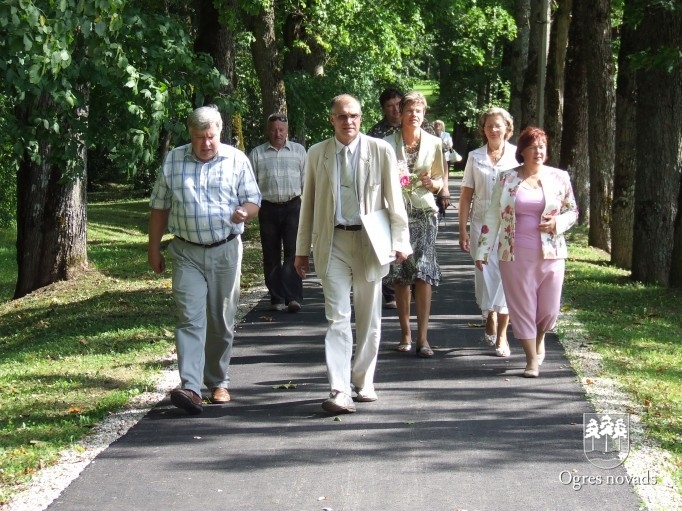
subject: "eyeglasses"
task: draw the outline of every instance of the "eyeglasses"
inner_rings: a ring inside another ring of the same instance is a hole
[[[361,114],[332,114],[335,118],[343,122],[349,122],[347,121],[355,122],[361,118]]]
[[[288,119],[285,115],[277,114],[271,114],[268,118],[268,122],[272,122],[277,121],[281,122],[288,123]]]

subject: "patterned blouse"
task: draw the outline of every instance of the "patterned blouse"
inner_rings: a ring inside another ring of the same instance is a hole
[[[490,205],[486,213],[479,240],[476,260],[487,260],[496,236],[500,234],[497,248],[500,261],[514,261],[515,205],[516,193],[523,180],[519,175],[520,167],[501,173],[499,181],[494,187]],[[544,215],[554,216],[556,220],[556,230],[552,232],[540,232],[543,259],[567,258],[567,245],[563,234],[578,220],[578,210],[568,172],[556,168],[543,166],[539,175],[545,199]]]

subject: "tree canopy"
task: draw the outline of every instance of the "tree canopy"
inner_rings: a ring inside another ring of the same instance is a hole
[[[53,279],[68,278],[70,265],[86,263],[84,232],[86,194],[77,187],[109,182],[134,183],[141,193],[147,193],[163,157],[170,147],[186,141],[185,117],[195,107],[214,102],[227,117],[226,141],[247,150],[261,142],[264,118],[275,108],[288,111],[292,137],[307,146],[332,134],[327,117],[329,100],[342,91],[356,95],[363,104],[365,130],[380,118],[378,95],[389,84],[409,91],[419,79],[429,79],[439,84],[439,110],[461,135],[462,152],[478,144],[474,128],[478,113],[489,106],[520,105],[518,122],[534,118],[536,77],[545,72],[538,68],[539,7],[529,0],[361,1],[301,0],[149,0],[0,0],[0,70],[4,78],[0,87],[0,185],[0,226],[17,222],[19,280],[33,271],[48,275],[47,279],[22,283],[16,293],[27,292]],[[551,13],[572,13],[572,23],[594,33],[571,32],[565,25],[557,55],[568,55],[567,62],[552,62],[553,116],[568,110],[572,119],[589,119],[589,130],[612,140],[614,121],[615,60],[621,40],[603,36],[604,29],[622,26],[623,11],[628,11],[634,47],[626,45],[628,69],[646,79],[646,70],[654,70],[658,79],[679,76],[681,45],[674,29],[647,37],[653,12],[679,27],[680,10],[676,3],[653,0],[600,1],[600,23],[585,18],[578,2],[556,1]],[[594,149],[580,162],[593,166],[591,192],[589,172],[581,170],[578,195],[593,194],[599,245],[609,248],[609,210],[613,192],[613,150],[604,156]],[[594,72],[561,74],[564,67],[575,69],[575,59],[586,62],[597,49],[609,77],[596,82]],[[667,266],[661,271],[638,271],[638,276],[665,283],[673,251],[682,254],[682,241],[666,247],[667,257],[642,264]],[[665,201],[667,225],[656,224],[655,233],[680,224],[676,188]],[[668,177],[679,171],[679,134],[675,129],[663,168]],[[649,112],[680,114],[675,106],[641,109],[636,122],[653,122]],[[563,87],[575,98],[590,84],[589,101],[561,105]],[[36,265],[28,247],[60,247]],[[630,243],[628,219],[637,213],[625,212],[617,243]],[[635,88],[630,94],[642,94],[643,104],[663,98],[648,86],[646,92]],[[581,140],[571,136],[561,141],[561,151],[575,152]],[[627,261],[631,246],[619,247],[619,261]],[[649,206],[648,193],[637,199],[641,209]],[[647,160],[637,153],[640,170]],[[597,112],[608,112],[601,121]]]

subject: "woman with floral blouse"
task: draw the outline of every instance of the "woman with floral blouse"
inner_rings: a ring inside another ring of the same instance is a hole
[[[539,368],[545,357],[545,333],[554,327],[559,313],[567,249],[564,234],[577,220],[578,212],[569,176],[565,171],[543,165],[547,157],[547,136],[540,128],[528,127],[520,134],[515,155],[521,165],[502,174],[495,186],[480,234],[475,264],[481,271],[492,250],[497,250],[502,280],[514,336],[521,344],[527,357],[523,377],[534,378],[539,376]],[[497,246],[492,246],[497,238]]]

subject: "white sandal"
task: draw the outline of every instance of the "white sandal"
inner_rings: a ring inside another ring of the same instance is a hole
[[[497,334],[492,334],[490,335],[486,333],[484,333],[484,339],[488,346],[492,347],[496,345],[497,338]]]
[[[499,347],[498,346],[495,350],[496,356],[505,358],[510,356],[510,348],[508,342],[503,346]]]

